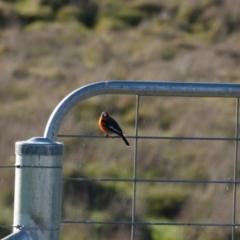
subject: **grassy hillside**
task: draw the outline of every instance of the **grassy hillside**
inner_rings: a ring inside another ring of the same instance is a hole
[[[146,0],[116,1],[112,0],[92,1],[80,1],[8,0],[0,2],[0,87],[0,130],[1,136],[0,153],[1,165],[14,165],[14,145],[16,141],[42,135],[50,114],[62,98],[75,89],[92,82],[107,80],[142,80],[212,82],[238,82],[240,78],[240,66],[239,2],[231,0],[225,1],[220,0],[178,1],[174,0],[150,1]],[[153,140],[141,139],[139,141],[137,178],[154,179],[231,180],[233,176],[234,142],[228,141]],[[139,113],[139,135],[167,136],[234,137],[235,123],[235,99],[229,99],[158,97],[141,97]],[[136,218],[140,221],[160,221],[231,222],[233,186],[209,184],[196,185],[155,183],[137,183]],[[121,139],[93,139],[59,138],[66,146],[63,175],[67,177],[132,178],[134,147],[134,140],[130,139],[131,148],[126,148]],[[63,219],[71,219],[131,221],[131,211],[132,183],[90,182],[64,182],[63,197]],[[82,102],[68,114],[59,132],[65,134],[101,134],[96,121],[103,110],[107,110],[119,121],[126,135],[134,135],[135,96],[108,95],[95,97]],[[176,239],[200,240],[205,239],[230,239],[232,228],[196,227],[139,226],[136,233],[139,240]],[[130,226],[80,226],[64,224],[62,231],[62,239],[130,239]],[[0,169],[0,225],[12,225],[13,201],[14,169]],[[0,228],[0,237],[6,236],[11,229]],[[240,210],[237,204],[238,214]]]

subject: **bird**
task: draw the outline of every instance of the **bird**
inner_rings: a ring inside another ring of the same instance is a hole
[[[111,118],[107,112],[102,112],[99,119],[98,123],[100,128],[106,135],[107,138],[109,136],[107,135],[114,133],[122,138],[126,145],[129,147],[130,145],[125,136],[121,128],[117,122],[112,117]]]

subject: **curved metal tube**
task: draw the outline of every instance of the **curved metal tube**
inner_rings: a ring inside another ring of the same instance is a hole
[[[98,82],[84,86],[74,91],[64,98],[57,106],[52,113],[49,119],[45,129],[44,137],[48,138],[53,141],[55,141],[63,118],[77,103],[93,96],[105,94],[125,94],[132,95],[155,96],[168,96],[191,97],[240,97],[240,84],[207,83],[192,83],[170,82],[130,81],[105,81],[101,82]]]

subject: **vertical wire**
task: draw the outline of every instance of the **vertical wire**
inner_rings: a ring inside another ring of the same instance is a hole
[[[233,195],[233,205],[232,224],[233,222],[232,231],[232,240],[235,240],[235,232],[236,214],[236,199],[237,183],[237,179],[238,155],[238,137],[239,119],[239,98],[237,98],[236,101],[236,115],[235,132],[235,139],[236,137],[235,144],[235,148],[234,165],[234,178]]]
[[[136,95],[136,104],[135,121],[135,138],[134,151],[134,155],[133,172],[133,185],[132,202],[132,223],[131,236],[131,240],[134,240],[135,238],[135,227],[136,209],[136,186],[137,168],[137,161],[138,143],[138,125],[139,107],[139,97],[140,96]]]

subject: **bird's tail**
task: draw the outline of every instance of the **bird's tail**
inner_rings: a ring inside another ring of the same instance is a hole
[[[122,138],[126,145],[129,147],[130,145],[125,136],[123,135],[121,135]]]

